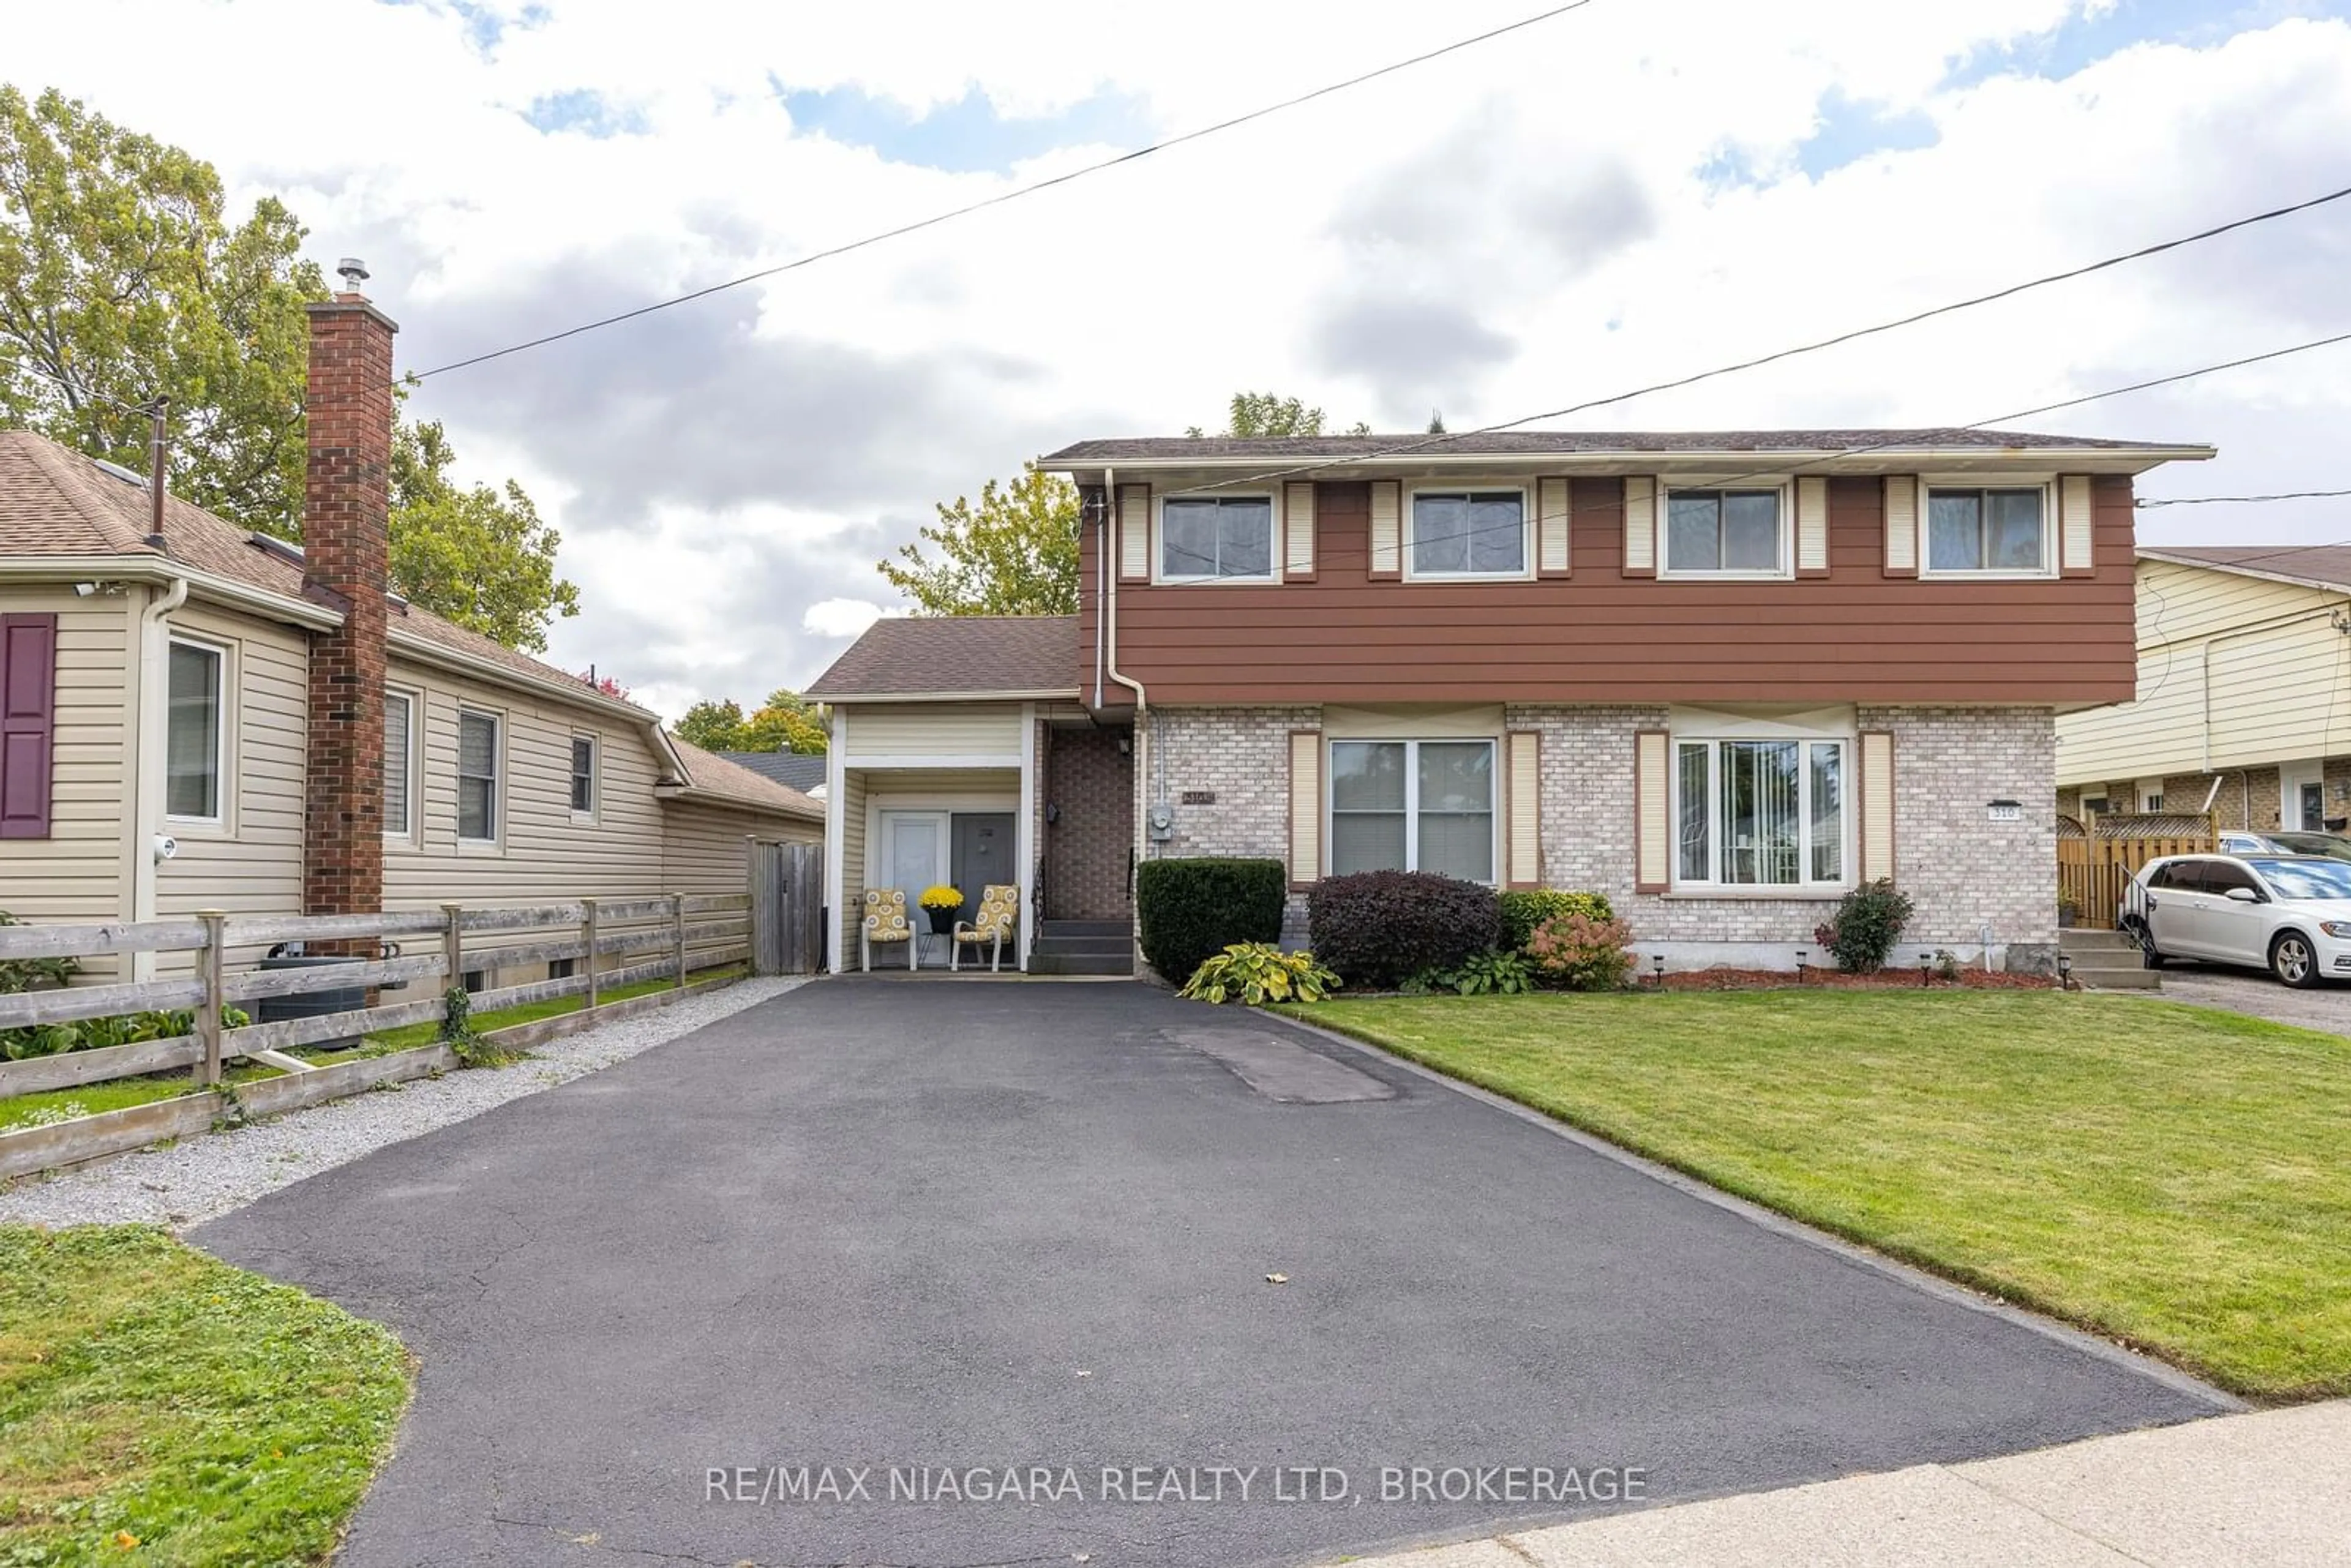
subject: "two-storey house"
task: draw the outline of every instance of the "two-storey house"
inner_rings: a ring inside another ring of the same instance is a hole
[[[1669,967],[1792,966],[1835,900],[1860,882],[1890,876],[1917,906],[1906,941],[2011,967],[2044,967],[2053,956],[2055,718],[2132,696],[2134,682],[2133,477],[2164,462],[2210,457],[2211,448],[1971,430],[1615,434],[1524,432],[1459,437],[1162,438],[1081,442],[1042,460],[1084,495],[1080,615],[1031,621],[885,621],[810,688],[835,706],[831,826],[843,961],[856,961],[855,908],[864,887],[1018,880],[1041,923],[1127,917],[1133,863],[1155,855],[1271,855],[1289,865],[1295,933],[1318,879],[1382,867],[1427,870],[1494,884],[1600,890]]]

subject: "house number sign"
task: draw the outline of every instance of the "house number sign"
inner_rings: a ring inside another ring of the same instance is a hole
[[[1987,809],[1988,820],[1994,822],[2011,822],[2022,821],[2022,804],[2014,800],[2000,800],[1989,802]]]
[[[1181,792],[1181,803],[1186,806],[1202,806],[1214,805],[1217,800],[1214,790],[1188,789]]]

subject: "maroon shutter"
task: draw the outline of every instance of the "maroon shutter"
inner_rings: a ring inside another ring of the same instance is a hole
[[[46,839],[50,833],[52,737],[55,701],[56,614],[0,614],[0,839]]]

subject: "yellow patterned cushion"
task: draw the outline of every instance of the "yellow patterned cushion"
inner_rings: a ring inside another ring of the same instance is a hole
[[[991,884],[984,889],[981,902],[974,923],[958,923],[954,933],[957,940],[967,942],[992,942],[999,936],[1008,940],[1017,921],[1019,888],[1012,885]]]
[[[865,936],[870,942],[891,942],[911,939],[912,933],[907,915],[907,901],[903,889],[867,889],[865,894],[866,912],[863,922]]]

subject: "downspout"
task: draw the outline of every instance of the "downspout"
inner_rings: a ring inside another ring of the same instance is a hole
[[[1096,519],[1097,542],[1095,616],[1096,623],[1093,693],[1092,706],[1097,725],[1103,700],[1107,565],[1111,542],[1109,528],[1113,494],[1107,482],[1109,472],[1106,468],[1102,505]]]
[[[162,826],[165,705],[168,694],[168,617],[186,603],[190,584],[185,577],[172,577],[167,588],[141,612],[133,755],[125,772],[133,797],[132,841],[129,847],[131,886],[131,921],[136,923],[154,920],[161,864],[157,845]],[[154,954],[142,952],[131,956],[131,979],[141,981],[153,978]]]
[[[1155,747],[1150,744],[1147,723],[1147,695],[1143,684],[1122,674],[1116,664],[1116,615],[1118,571],[1106,569],[1107,590],[1102,615],[1099,618],[1104,626],[1105,668],[1110,679],[1134,692],[1135,702],[1134,744],[1137,750],[1134,761],[1138,781],[1147,778],[1146,762],[1155,762]],[[1108,524],[1118,499],[1113,467],[1104,466],[1105,539],[1109,539]]]

